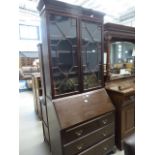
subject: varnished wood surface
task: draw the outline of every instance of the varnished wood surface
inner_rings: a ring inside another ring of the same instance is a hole
[[[118,39],[122,39],[127,40],[125,39],[132,40],[134,41],[135,39],[135,28],[133,27],[123,25],[111,23],[107,23],[103,25],[105,26],[104,27],[105,39],[108,39],[110,37],[112,39],[116,38]]]
[[[73,144],[73,141],[77,141],[79,138],[83,138],[89,135],[103,127],[105,127],[103,131],[107,133],[107,137],[98,137],[97,133],[96,138],[93,144],[86,146],[84,154],[89,154],[95,155],[97,149],[97,155],[103,154],[104,146],[106,149],[106,153],[112,150],[114,146],[114,131],[114,126],[107,127],[106,126],[112,123],[114,124],[114,107],[112,103],[105,90],[100,88],[104,86],[104,76],[101,80],[102,85],[96,90],[88,90],[91,92],[85,92],[84,88],[83,65],[81,59],[81,50],[82,46],[81,37],[81,22],[83,21],[96,23],[100,23],[102,30],[102,39],[101,56],[103,53],[103,40],[104,36],[103,23],[103,18],[104,14],[88,9],[83,9],[83,8],[56,1],[50,0],[40,0],[38,7],[41,17],[42,37],[43,63],[42,63],[44,71],[45,81],[44,80],[46,92],[45,94],[46,100],[48,121],[47,121],[49,129],[49,137],[51,149],[53,155],[64,155],[64,150],[63,146],[69,144],[67,143]],[[78,92],[74,92],[74,94],[66,94],[70,97],[58,96],[62,98],[56,99],[54,92],[54,82],[53,75],[51,53],[52,47],[50,46],[51,42],[50,33],[50,15],[55,15],[55,14],[66,17],[76,18],[77,25],[76,26],[77,39],[78,41],[77,45],[78,67],[80,68],[79,85],[79,93],[84,93],[82,94],[75,95]],[[83,131],[81,137],[77,137],[81,130]],[[90,141],[90,139],[85,138],[85,141]],[[67,155],[73,155],[68,152],[67,150]],[[100,63],[103,64],[103,57]],[[72,145],[69,149],[73,149]],[[111,129],[108,131],[108,127]],[[75,137],[71,136],[75,134]],[[99,143],[96,145],[97,141]]]
[[[114,90],[109,88],[107,91],[112,101],[116,108],[116,114],[115,131],[116,137],[115,139],[117,147],[121,150],[122,148],[123,150],[123,139],[128,136],[132,134],[134,132],[135,126],[135,98],[135,90],[131,90],[128,88],[129,91],[127,93],[127,91],[122,93],[121,91]],[[117,86],[116,84],[115,82],[115,86]]]
[[[46,92],[46,96],[53,98],[61,98],[67,96],[73,95],[86,92],[87,91],[92,91],[91,89],[85,90],[84,89],[83,65],[81,61],[81,57],[82,55],[81,51],[82,45],[82,30],[81,23],[84,21],[99,24],[101,27],[101,53],[101,62],[99,63],[103,64],[103,44],[104,36],[103,23],[103,19],[104,13],[101,13],[90,9],[86,9],[81,7],[68,4],[63,2],[50,0],[40,0],[38,4],[38,9],[40,13],[42,19],[41,21],[42,33],[42,37],[43,63],[44,68]],[[54,64],[53,63],[51,57],[52,57],[51,52],[53,48],[51,47],[50,26],[50,16],[52,15],[57,15],[65,17],[70,17],[74,19],[76,19],[76,34],[77,42],[74,44],[78,47],[76,49],[77,59],[78,63],[77,64],[79,68],[78,73],[78,81],[79,87],[77,91],[72,91],[69,93],[65,92],[61,94],[57,94],[54,87],[55,83],[54,78],[54,74],[52,68]],[[104,77],[102,74],[102,66],[101,64],[100,71],[100,75],[101,83],[99,87],[93,88],[94,89],[99,89],[104,87]]]
[[[76,154],[99,142],[105,139],[106,138],[107,138],[114,134],[113,128],[114,130],[114,124],[108,124],[110,125],[105,126],[107,127],[101,128],[81,138],[79,138],[76,140],[64,146],[65,154],[66,155]],[[81,147],[80,149],[78,148]]]
[[[131,94],[135,92],[135,90],[134,86],[127,87],[122,90],[119,89],[119,86],[116,86],[112,87],[106,89],[112,91],[123,94],[124,95],[126,95]]]
[[[98,18],[102,19],[103,15],[106,15],[102,12],[99,12],[91,9],[87,9],[80,6],[74,5],[67,3],[59,1],[47,0],[39,0],[39,2],[37,8],[39,12],[41,12],[45,9],[51,9],[49,10],[55,9],[57,11],[67,13],[65,12],[72,14],[80,16],[80,15],[84,17],[85,16],[87,16],[88,19],[88,17],[91,18],[90,15],[93,13],[94,14],[96,18]]]
[[[55,106],[60,123],[61,128],[64,129],[77,124],[98,116],[110,111],[114,110],[114,106],[112,104],[110,99],[105,90],[106,89],[102,89],[98,90],[90,92],[72,96],[70,97],[66,97],[62,99],[53,100],[53,102]]]
[[[112,91],[118,93],[122,94],[127,96],[127,95],[136,93],[135,92],[135,78],[133,77],[130,78],[122,79],[113,80],[115,81],[110,81],[106,82],[106,90]]]
[[[130,26],[127,26],[119,24],[110,23],[106,23],[105,25],[104,23],[104,30],[107,31],[111,31],[122,32],[131,33],[135,34],[135,28]]]
[[[111,113],[107,113],[101,116],[94,119],[92,119],[83,123],[81,123],[81,124],[70,128],[65,130],[62,130],[62,140],[63,144],[71,143],[77,139],[84,137],[87,135],[90,135],[90,133],[97,131],[97,130],[102,128],[105,127],[110,124],[114,124],[115,117],[114,112],[109,112]],[[111,133],[114,133],[114,127],[112,127],[113,132]],[[104,138],[103,136],[102,138]]]

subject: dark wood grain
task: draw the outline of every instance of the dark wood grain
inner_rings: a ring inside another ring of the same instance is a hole
[[[74,141],[65,145],[64,144],[64,149],[65,155],[77,154],[78,153],[88,148],[94,144],[95,144],[103,140],[103,139],[108,137],[114,134],[114,124],[112,123],[113,124],[108,124],[108,125],[102,128],[99,128],[99,129],[92,132],[81,138],[77,139]]]
[[[110,112],[108,113],[107,113],[101,116],[90,120],[75,126],[68,128],[70,129],[63,130],[61,131],[62,135],[62,140],[63,144],[65,144],[70,143],[70,142],[87,135],[88,134],[95,131],[96,130],[100,129],[106,126],[106,125],[114,123],[115,117],[114,112]],[[114,128],[111,129],[114,130]]]
[[[39,60],[40,66],[41,78],[40,76],[41,80],[42,93],[42,97],[40,97],[40,102],[41,112],[43,124],[42,122],[43,131],[44,131],[44,126],[43,126],[45,123],[48,131],[48,132],[45,133],[49,135],[47,136],[49,137],[48,140],[48,142],[50,150],[51,152],[51,146],[50,139],[49,128],[48,117],[47,112],[46,97],[46,88],[45,75],[46,77],[45,71],[46,69],[44,68],[46,67],[44,64],[44,56],[42,46],[42,44],[38,44]],[[46,139],[48,138],[45,138],[45,134],[44,135],[44,139]]]
[[[115,139],[117,147],[120,149],[123,149],[123,142],[124,138],[130,135],[134,132],[135,126],[135,91],[132,89],[131,91],[128,87],[128,91],[125,93],[120,90],[116,90],[112,88],[114,87],[109,87],[107,90],[107,91],[109,95],[112,100],[112,101],[116,108],[116,122],[115,127],[116,139]]]
[[[60,122],[61,127],[62,129],[67,128],[74,125],[85,121],[103,114],[110,111],[114,110],[114,108],[111,103],[111,101],[108,96],[104,88],[100,90],[98,90],[82,94],[64,98],[62,99],[54,100],[53,102],[57,111]]]
[[[98,143],[90,148],[89,148],[86,150],[78,154],[81,155],[105,155],[109,153],[112,149],[111,146],[114,145],[115,141],[114,143],[114,136],[110,136],[112,137],[109,137],[106,139]]]
[[[74,5],[71,4],[58,1],[48,0],[40,0],[38,4],[37,9],[38,9],[40,13],[44,11],[44,9],[52,11],[52,10],[61,12],[62,13],[66,13],[71,14],[85,18],[85,17],[90,20],[93,19],[89,16],[92,15],[92,11],[94,15],[94,18],[98,20],[99,19],[101,20],[104,14],[104,13],[99,12],[91,9],[86,9],[80,6]]]

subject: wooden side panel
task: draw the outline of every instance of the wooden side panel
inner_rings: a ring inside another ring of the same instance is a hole
[[[44,66],[43,55],[42,44],[39,44],[38,47],[39,57],[40,71],[41,75],[40,73],[41,80],[42,94],[44,100],[46,95],[45,84],[45,79]]]
[[[47,97],[46,96],[47,108],[48,117],[49,129],[50,137],[51,147],[52,155],[62,155],[61,140],[60,128],[59,123],[55,109],[54,105],[51,100]]]
[[[43,58],[44,73],[45,75],[45,82],[46,88],[45,86],[46,92],[46,96],[52,97],[51,96],[51,82],[50,73],[49,56],[48,49],[49,51],[48,47],[47,26],[47,20],[46,16],[47,16],[46,12],[44,12],[41,17],[42,37],[42,42]]]

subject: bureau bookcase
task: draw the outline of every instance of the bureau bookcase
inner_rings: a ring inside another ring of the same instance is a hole
[[[49,0],[40,0],[38,4],[38,8],[41,18],[41,25],[42,45],[39,45],[41,70],[41,76],[43,83],[43,98],[42,102],[45,106],[42,111],[43,115],[43,121],[44,139],[50,144],[52,155],[105,155],[110,152],[115,150],[115,128],[114,130],[115,122],[115,109],[104,87],[103,62],[103,44],[104,34],[103,32],[104,14],[90,9],[85,9],[81,7],[68,4],[59,1]]]

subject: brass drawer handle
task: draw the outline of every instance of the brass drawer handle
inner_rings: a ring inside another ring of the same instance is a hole
[[[106,133],[102,133],[102,134],[105,138],[107,136]]]
[[[104,147],[104,151],[107,151],[107,147]]]
[[[77,147],[77,148],[79,151],[83,149],[83,144],[82,144],[78,146]]]
[[[83,130],[78,130],[80,131],[76,131],[75,133],[77,136],[81,136],[83,132]]]
[[[107,122],[107,119],[103,120],[102,121],[102,122],[104,125],[107,124],[108,120]]]

